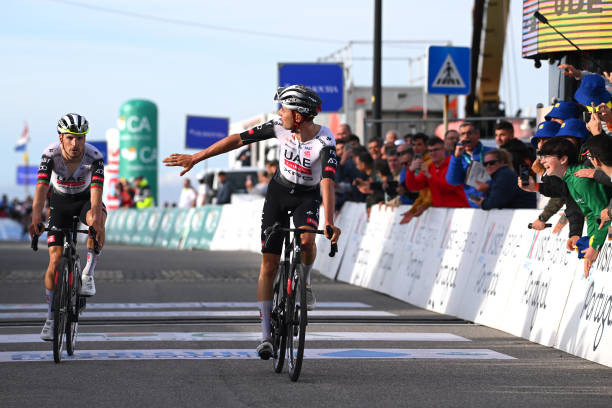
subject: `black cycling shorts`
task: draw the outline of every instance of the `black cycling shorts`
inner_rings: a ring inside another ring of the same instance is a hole
[[[262,214],[262,224],[261,231],[262,253],[271,253],[280,255],[282,252],[282,243],[283,235],[278,233],[273,235],[265,246],[266,239],[264,233],[265,229],[273,225],[277,222],[281,222],[283,226],[289,227],[289,212],[293,212],[293,222],[295,227],[309,226],[315,229],[318,228],[319,216],[319,209],[321,204],[319,189],[315,189],[306,191],[296,191],[290,193],[291,190],[281,185],[272,178],[268,186]]]
[[[77,215],[82,223],[87,225],[86,220],[86,214],[91,208],[91,203],[89,194],[68,195],[60,194],[53,192],[50,198],[50,205],[49,228],[53,227],[60,228],[72,228],[72,218]],[[62,231],[48,231],[48,247],[57,246],[62,246],[64,241],[64,235]],[[106,209],[103,203],[103,211],[106,212]]]

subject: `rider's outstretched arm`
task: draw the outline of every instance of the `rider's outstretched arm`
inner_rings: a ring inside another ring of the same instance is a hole
[[[181,176],[190,170],[193,166],[199,162],[218,155],[231,151],[243,146],[243,142],[241,138],[240,134],[232,134],[220,140],[211,146],[199,152],[192,155],[184,154],[179,154],[173,153],[162,161],[167,165],[165,166],[181,166],[185,168],[181,173]]]

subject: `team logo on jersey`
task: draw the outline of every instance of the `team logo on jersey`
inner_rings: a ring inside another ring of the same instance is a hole
[[[305,152],[303,153],[305,157],[310,157],[310,152],[308,149],[307,151],[303,151]]]

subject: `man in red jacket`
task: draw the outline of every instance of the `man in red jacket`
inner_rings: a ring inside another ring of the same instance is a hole
[[[412,191],[417,191],[429,187],[431,191],[433,204],[434,207],[447,207],[452,208],[469,207],[469,205],[463,187],[450,185],[446,180],[446,175],[450,159],[446,154],[443,141],[437,137],[433,137],[428,142],[428,152],[432,163],[428,166],[424,164],[417,176],[413,171],[406,172],[405,187]],[[401,219],[400,224],[406,223]]]

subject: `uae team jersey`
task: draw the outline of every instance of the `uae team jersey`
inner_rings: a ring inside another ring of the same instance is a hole
[[[292,131],[285,129],[282,125],[281,119],[277,118],[241,133],[240,135],[244,145],[277,137],[280,144],[279,168],[278,173],[282,179],[299,186],[313,187],[318,185],[322,178],[334,179],[337,166],[337,160],[335,148],[335,137],[329,128],[323,126],[314,138],[306,142],[299,142]]]
[[[42,156],[41,163],[39,168],[37,185],[39,183],[53,185],[53,190],[65,195],[78,195],[82,193],[88,193],[90,188],[102,188],[104,180],[104,169],[103,156],[98,149],[89,144],[85,143],[85,151],[81,163],[71,175],[64,161],[61,152],[61,147],[60,142],[56,142],[45,149]]]

